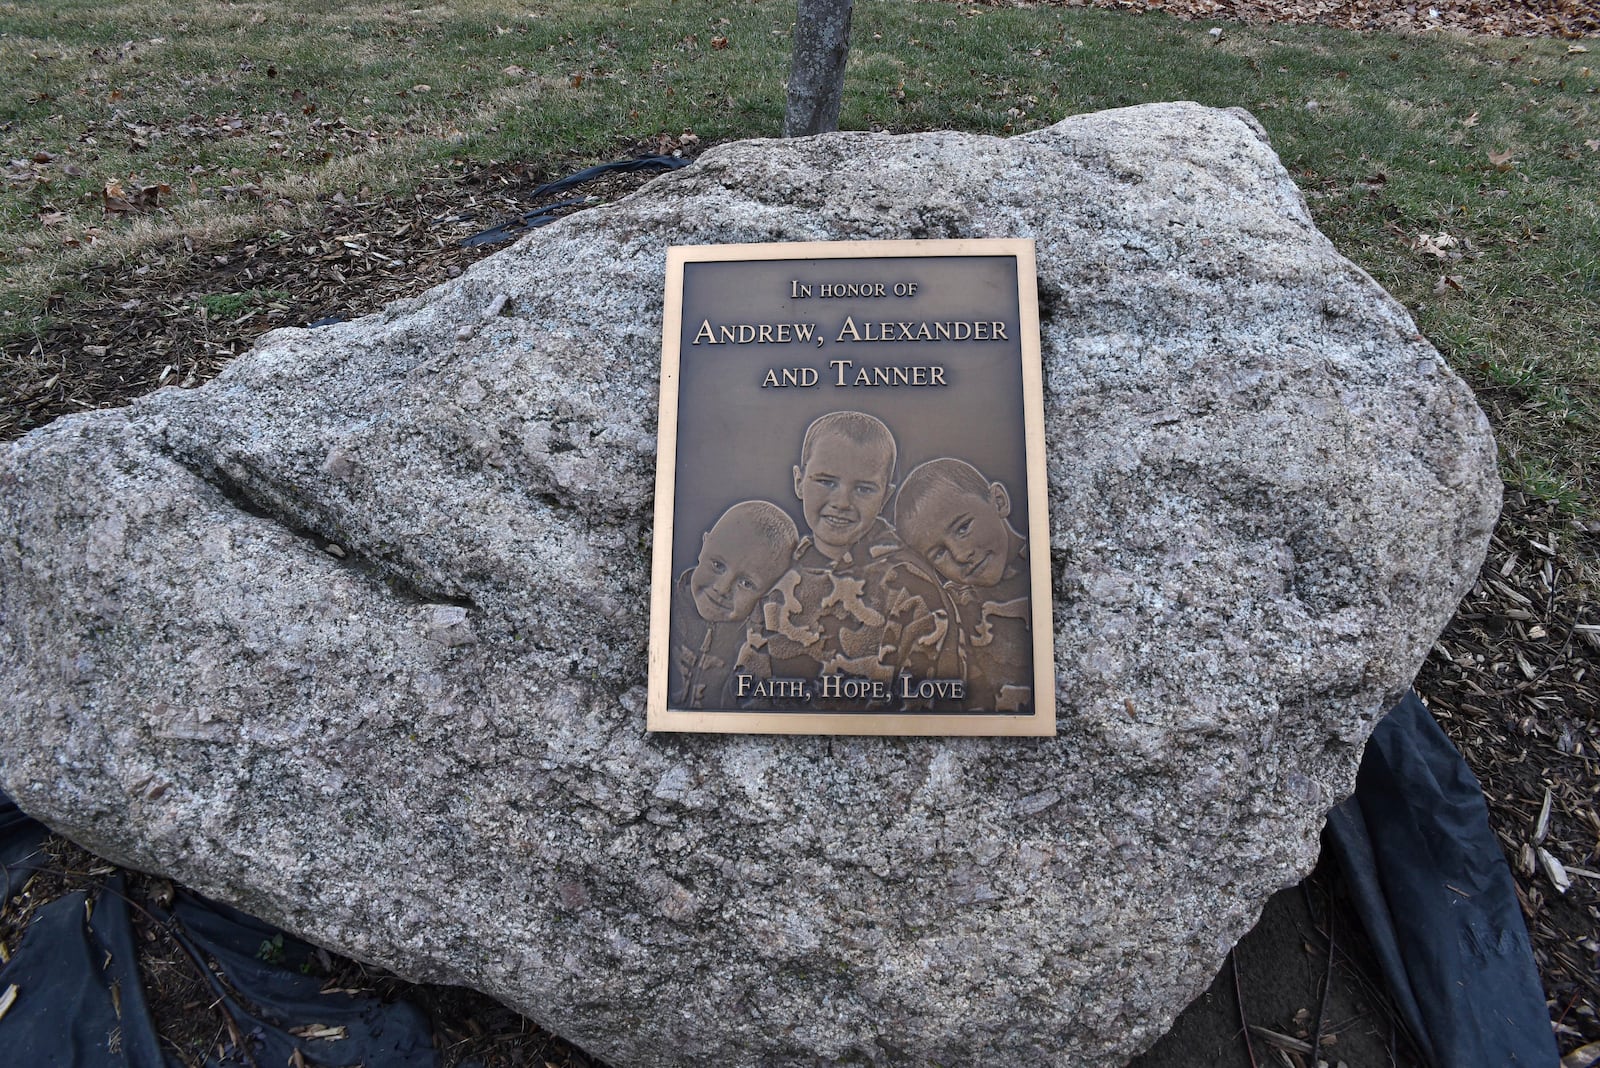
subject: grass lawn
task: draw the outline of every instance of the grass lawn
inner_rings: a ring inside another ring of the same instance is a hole
[[[421,7],[284,0],[30,0],[0,6],[0,418],[0,441],[66,411],[113,403],[167,382],[198,383],[263,328],[372,309],[358,299],[421,289],[464,261],[454,239],[510,215],[516,189],[618,156],[776,133],[780,126],[793,0],[615,2],[472,0]],[[841,127],[896,131],[948,128],[1002,135],[1035,129],[1080,112],[1174,98],[1248,108],[1263,122],[1324,233],[1403,302],[1491,414],[1512,498],[1489,568],[1419,683],[1487,786],[1497,828],[1514,862],[1547,787],[1556,797],[1550,841],[1571,843],[1567,862],[1595,869],[1596,715],[1600,491],[1600,42],[1352,32],[1308,25],[1183,22],[1160,14],[882,0],[858,5]],[[1600,1039],[1592,949],[1563,965],[1560,949],[1600,935],[1594,884],[1583,879],[1560,902],[1535,869],[1518,874],[1565,1049]],[[1539,934],[1547,904],[1565,909]]]

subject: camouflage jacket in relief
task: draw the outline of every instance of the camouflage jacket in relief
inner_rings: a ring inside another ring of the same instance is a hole
[[[961,667],[952,629],[953,609],[930,568],[905,547],[891,526],[881,518],[836,562],[822,553],[809,535],[798,544],[793,568],[782,577],[757,611],[736,670],[760,678],[792,678],[816,680],[828,674],[886,682],[893,693],[899,673],[916,678],[961,678]],[[860,704],[817,700],[806,703],[811,709]],[[898,699],[878,703],[874,710],[889,710],[901,705]]]

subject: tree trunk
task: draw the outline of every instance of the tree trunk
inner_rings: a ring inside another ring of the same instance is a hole
[[[853,0],[798,0],[792,64],[783,129],[784,137],[812,135],[837,130],[848,45]]]

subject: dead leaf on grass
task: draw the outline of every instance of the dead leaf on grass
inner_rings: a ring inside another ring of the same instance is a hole
[[[140,184],[136,193],[129,194],[120,180],[114,178],[106,181],[102,190],[102,206],[106,214],[121,214],[159,208],[161,197],[171,193],[171,186],[165,183]]]
[[[82,235],[68,235],[60,240],[62,248],[82,248],[86,245],[91,245],[101,237],[101,229],[96,225],[83,229]]]
[[[1442,232],[1436,235],[1420,234],[1406,242],[1407,246],[1414,251],[1426,255],[1431,255],[1440,260],[1460,258],[1460,253],[1451,251],[1458,243],[1457,239],[1447,233]]]
[[[1491,151],[1487,153],[1488,161],[1498,170],[1503,172],[1514,168],[1513,153],[1510,149],[1498,152]]]
[[[116,179],[110,179],[104,185],[102,192],[102,204],[104,212],[108,214],[129,212],[133,210],[132,206],[127,199],[125,191],[120,181]]]
[[[1480,113],[1475,110],[1463,121],[1463,127],[1470,128],[1479,124]]]

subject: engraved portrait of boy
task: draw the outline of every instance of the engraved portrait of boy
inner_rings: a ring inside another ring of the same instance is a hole
[[[1000,712],[1028,712],[1032,705],[1031,578],[1025,539],[1010,525],[1011,497],[1002,483],[989,480],[968,462],[943,457],[920,465],[906,477],[895,502],[894,521],[904,541],[932,566],[944,582],[957,612],[959,641],[964,654],[970,707]]]
[[[883,684],[873,706],[900,705],[892,689],[898,673],[906,672],[920,679],[960,675],[953,642],[948,642],[951,612],[934,573],[906,549],[881,512],[893,494],[897,447],[892,433],[882,421],[863,412],[841,411],[823,415],[811,423],[803,438],[799,461],[792,469],[793,485],[809,531],[798,543],[792,570],[780,580],[766,600],[736,670],[754,677],[815,679],[813,707],[829,707],[840,679],[864,679]]]
[[[798,529],[787,513],[771,502],[752,500],[732,505],[703,536],[696,566],[683,572],[675,582],[672,596],[671,693],[678,707],[698,708],[726,703],[725,689],[738,653],[746,641],[748,621],[757,606],[789,568],[799,540]]]

